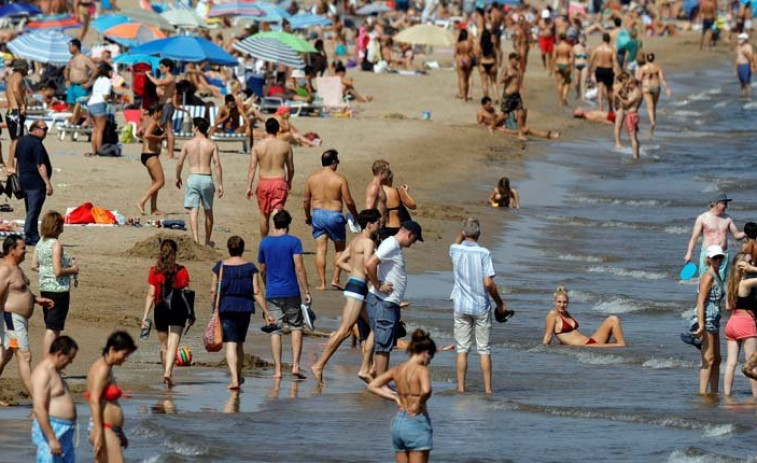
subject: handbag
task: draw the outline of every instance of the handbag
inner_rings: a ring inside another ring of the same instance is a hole
[[[9,175],[7,179],[4,192],[10,198],[15,197],[16,199],[20,199],[24,198],[25,194],[20,182],[18,175]]]
[[[217,352],[221,350],[223,346],[223,335],[219,312],[221,286],[223,275],[223,265],[222,263],[219,273],[219,278],[216,293],[216,297],[212,314],[203,334],[203,342],[205,349],[209,352]]]

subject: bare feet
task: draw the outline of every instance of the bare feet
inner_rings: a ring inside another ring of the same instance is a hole
[[[165,215],[165,212],[155,209],[152,213],[153,216],[161,216]]]
[[[273,379],[275,379],[277,380],[282,378],[282,374],[281,372],[277,372],[273,375]]]
[[[171,377],[169,376],[164,376],[163,381],[167,388],[169,389],[173,387],[173,383]]]
[[[322,368],[315,365],[312,365],[310,369],[314,376],[317,382],[320,384],[323,382],[322,378],[323,370]]]
[[[341,285],[340,282],[336,281],[338,282],[333,282],[331,283],[331,287],[337,290],[342,291],[345,289],[344,286]]]
[[[297,380],[304,380],[308,378],[305,375],[298,371],[293,371],[292,373],[293,377]]]
[[[139,204],[136,206],[140,214],[141,215],[145,215],[144,206],[144,204]]]
[[[324,291],[326,288],[324,283],[317,285],[316,289],[320,291]]]

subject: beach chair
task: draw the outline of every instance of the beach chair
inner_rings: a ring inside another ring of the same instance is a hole
[[[250,153],[250,138],[248,134],[221,134],[217,133],[211,136],[211,140],[221,143],[232,142],[242,143],[242,152],[246,154]],[[209,107],[209,120],[211,127],[214,125],[218,112],[218,107]],[[243,124],[243,119],[240,115],[240,124]]]
[[[345,109],[349,109],[349,103],[344,100],[343,86],[340,77],[336,76],[329,76],[327,77],[317,77],[316,82],[317,92],[321,99],[322,103],[322,111],[327,112],[333,112],[344,111]]]
[[[193,137],[192,128],[192,119],[196,117],[208,118],[207,107],[198,105],[187,105],[179,109],[177,108],[174,113],[172,120],[172,126],[175,139],[184,140],[190,139]]]
[[[268,97],[261,99],[259,109],[262,113],[273,114],[279,107],[284,106],[289,107],[292,116],[297,117],[302,115],[315,114],[320,114],[324,108],[321,99],[316,95],[316,99],[311,103],[293,100],[287,100],[283,98],[275,97]]]

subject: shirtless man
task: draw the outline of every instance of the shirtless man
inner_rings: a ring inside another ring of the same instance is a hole
[[[554,29],[554,24],[551,18],[550,12],[546,9],[542,11],[541,18],[538,22],[538,33],[539,45],[541,52],[541,57],[544,69],[548,71],[552,76],[553,68],[552,64],[555,40]]]
[[[746,33],[740,33],[738,38],[739,43],[736,49],[736,64],[737,72],[741,87],[741,97],[751,97],[752,93],[751,82],[751,77],[752,69],[757,67],[757,59],[752,46],[749,42],[749,35]]]
[[[85,37],[88,30],[91,17],[91,12],[93,12],[94,4],[93,0],[74,0],[74,13],[78,20],[82,25],[78,38],[80,40],[84,40]]]
[[[253,147],[250,157],[246,196],[249,201],[253,195],[253,184],[258,164],[260,165],[259,181],[255,194],[261,214],[260,227],[261,238],[265,238],[269,231],[270,214],[283,210],[292,182],[294,175],[293,151],[290,143],[276,137],[279,130],[279,122],[274,118],[270,118],[265,121],[266,133],[265,138]]]
[[[693,250],[700,236],[703,235],[702,246],[699,261],[699,277],[707,271],[706,258],[706,249],[712,245],[719,245],[726,253],[724,264],[720,266],[719,273],[722,280],[726,278],[730,261],[728,247],[727,233],[730,232],[734,239],[739,240],[743,239],[746,235],[739,231],[732,219],[725,212],[731,199],[725,194],[718,194],[711,203],[709,210],[699,215],[695,222],[684,260],[687,263],[691,261]]]
[[[700,51],[702,50],[705,42],[705,37],[708,37],[708,43],[711,48],[714,44],[713,26],[715,24],[717,12],[717,5],[715,0],[700,0],[699,5],[699,14],[702,20],[702,32],[700,40]]]
[[[312,235],[316,242],[316,252],[315,263],[319,281],[318,290],[326,290],[326,260],[328,240],[333,241],[335,250],[334,265],[334,274],[330,285],[337,289],[343,290],[340,281],[341,268],[336,265],[345,249],[346,232],[345,227],[346,221],[342,211],[345,206],[354,217],[358,216],[347,180],[344,176],[336,172],[339,162],[338,153],[334,148],[324,152],[321,157],[322,169],[311,174],[306,181],[304,196],[304,210],[306,218],[306,224],[312,226]]]
[[[515,116],[518,127],[518,140],[527,141],[523,131],[524,124],[523,119],[524,110],[522,99],[520,93],[522,78],[522,74],[519,68],[520,58],[516,53],[510,53],[508,58],[509,62],[500,76],[499,83],[504,85],[501,106],[502,113],[506,116],[515,111]]]
[[[510,135],[517,135],[518,130],[506,127],[506,122],[509,117],[495,111],[490,97],[483,97],[481,100],[481,108],[478,112],[476,118],[477,125],[487,126],[491,134],[494,130]],[[546,131],[532,128],[527,125],[527,110],[524,108],[524,121],[523,134],[537,137],[549,139],[556,139],[560,136],[559,132],[550,130]]]
[[[156,87],[159,103],[163,105],[162,115],[160,124],[165,126],[165,130],[167,146],[167,157],[173,160],[175,143],[174,138],[173,125],[172,121],[175,110],[176,81],[172,73],[175,65],[171,59],[165,58],[160,60],[159,67],[162,77],[158,78],[153,75],[151,71],[146,72],[146,76]]]
[[[614,112],[603,111],[599,110],[585,110],[581,108],[578,108],[573,111],[573,116],[576,118],[584,119],[591,122],[604,123],[604,124],[615,125],[616,117]]]
[[[372,169],[373,177],[366,189],[365,209],[377,209],[380,214],[380,226],[383,227],[387,219],[387,198],[383,186],[387,179],[391,175],[390,165],[386,160],[378,159],[372,165]]]
[[[613,108],[613,88],[615,69],[619,69],[617,55],[610,43],[610,34],[604,33],[602,37],[602,43],[592,51],[589,62],[589,75],[594,73],[598,87],[598,93],[597,98],[599,111],[604,110],[604,99],[606,98],[610,113]]]
[[[368,291],[365,264],[375,251],[375,241],[378,235],[380,214],[377,209],[365,209],[358,214],[357,221],[361,228],[361,233],[350,244],[337,262],[337,266],[348,272],[350,276],[344,291],[345,304],[343,308],[341,323],[337,331],[331,336],[327,345],[318,361],[310,368],[318,382],[322,383],[323,370],[329,360],[340,346],[350,335],[354,326],[362,316],[366,319],[365,308],[365,301]],[[371,379],[369,372],[370,366],[370,355],[372,351],[372,343],[366,342],[363,348],[364,361],[357,376],[367,382]],[[368,324],[359,325],[361,338],[365,340],[369,335],[365,332]]]
[[[222,198],[224,193],[221,160],[217,144],[208,139],[209,122],[203,118],[193,118],[193,125],[194,137],[183,145],[176,168],[176,186],[180,189],[182,185],[182,172],[185,159],[189,160],[190,174],[187,180],[184,207],[190,210],[190,226],[194,241],[199,244],[199,228],[198,224],[199,208],[202,204],[205,216],[205,246],[214,246],[211,237],[214,221],[213,210],[213,200],[216,190],[211,170],[215,170],[218,186],[218,197]],[[216,169],[210,168],[212,163]]]
[[[223,134],[246,134],[250,126],[250,123],[245,112],[240,110],[241,106],[234,95],[225,95],[225,105],[219,110],[215,124],[211,130],[211,135],[219,132]],[[242,122],[240,124],[240,118]]]
[[[531,33],[527,22],[523,14],[521,14],[518,19],[516,26],[513,31],[512,42],[513,40],[513,48],[520,58],[520,68],[522,73],[525,74],[527,67],[528,54],[530,49],[531,39]]]
[[[6,92],[6,96],[8,103],[8,109],[6,113],[6,121],[11,141],[8,160],[9,172],[15,172],[15,152],[18,139],[24,135],[24,123],[26,119],[26,113],[28,105],[25,80],[29,70],[29,66],[25,59],[15,59],[12,64],[13,72],[7,81]],[[0,152],[0,164],[3,164],[2,159],[2,155]]]
[[[93,60],[81,52],[81,41],[78,39],[72,39],[69,43],[69,51],[72,56],[64,70],[64,75],[67,92],[66,101],[71,111],[78,100],[83,99],[88,96],[95,79],[97,72],[97,67]]]
[[[638,138],[639,124],[639,117],[638,110],[643,100],[641,90],[639,87],[639,82],[631,76],[626,83],[626,89],[623,96],[619,97],[625,118],[625,126],[632,146],[634,159],[639,159],[640,145]]]
[[[37,448],[36,461],[41,462],[75,462],[76,409],[72,396],[61,372],[73,361],[78,351],[78,345],[73,339],[67,336],[60,336],[54,340],[45,356],[35,368],[31,376],[33,406],[32,441]]]
[[[34,296],[31,292],[28,279],[20,267],[25,258],[26,252],[26,245],[23,238],[15,234],[7,237],[3,242],[3,252],[4,256],[0,265],[0,302],[2,309],[4,334],[2,356],[0,360],[0,376],[14,354],[18,355],[18,363],[19,377],[23,382],[26,388],[31,392],[31,353],[29,346],[28,324],[34,308],[35,303],[52,310],[54,304],[52,300]]]
[[[558,95],[558,100],[563,107],[568,105],[567,96],[569,92],[572,79],[571,79],[575,58],[573,51],[573,47],[567,42],[566,33],[559,34],[559,42],[555,48],[554,53],[554,58],[553,62],[555,67],[555,73]]]
[[[503,51],[501,45],[501,37],[505,28],[505,16],[500,6],[496,1],[491,6],[489,17],[492,40],[496,52],[498,65],[504,62],[503,55]]]

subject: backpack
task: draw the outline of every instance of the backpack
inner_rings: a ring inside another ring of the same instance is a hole
[[[619,52],[626,50],[628,44],[631,39],[630,32],[626,29],[621,29],[617,37],[616,42],[616,47]]]
[[[194,303],[195,295],[194,291],[186,289],[177,289],[173,287],[174,276],[185,267],[177,265],[171,273],[165,275],[165,280],[162,286],[161,297],[160,303],[164,305],[168,311],[178,310],[187,312],[189,320],[195,320]]]

